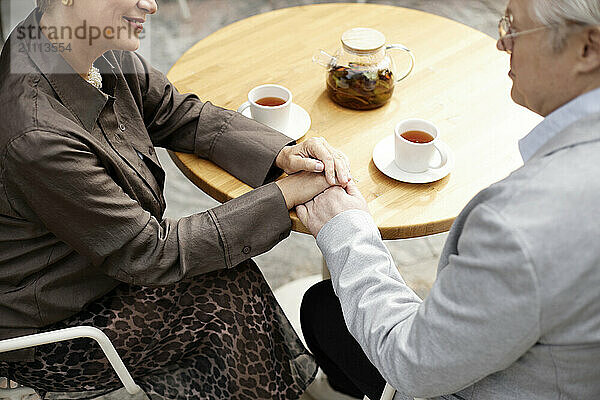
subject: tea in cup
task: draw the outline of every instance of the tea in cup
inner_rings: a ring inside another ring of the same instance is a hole
[[[266,84],[253,88],[248,94],[248,101],[238,108],[237,112],[241,113],[249,107],[253,119],[281,132],[285,131],[289,123],[292,100],[292,93],[286,88],[282,86],[273,84]]]
[[[421,173],[431,169],[438,169],[444,167],[447,162],[447,154],[440,149],[439,142],[439,132],[436,126],[432,123],[428,121],[420,119],[408,119],[398,123],[395,128],[394,143],[395,141],[395,162],[398,167],[406,172],[415,173]],[[436,153],[439,153],[439,162],[435,165]]]

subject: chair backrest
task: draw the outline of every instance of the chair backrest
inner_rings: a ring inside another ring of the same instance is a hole
[[[41,345],[84,337],[93,339],[98,343],[129,394],[134,394],[138,393],[142,390],[134,381],[110,340],[102,331],[94,327],[88,326],[80,326],[23,336],[0,341],[0,353],[22,349]]]

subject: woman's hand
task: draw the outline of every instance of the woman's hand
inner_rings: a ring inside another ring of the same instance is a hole
[[[300,204],[306,203],[325,190],[330,187],[329,183],[326,181],[325,177],[322,173],[300,172],[286,177],[275,182],[279,187],[284,197],[287,208],[291,209]]]
[[[330,146],[325,139],[320,138],[311,138],[296,145],[284,147],[277,156],[274,164],[290,175],[302,171],[314,172],[317,173],[324,172],[326,180],[330,185],[340,185],[345,187],[350,179],[350,165],[349,160],[346,155]]]

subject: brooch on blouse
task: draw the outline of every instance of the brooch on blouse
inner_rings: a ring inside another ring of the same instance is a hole
[[[93,66],[89,69],[86,81],[93,86],[98,89],[102,89],[102,77],[100,73],[98,68],[97,68]]]

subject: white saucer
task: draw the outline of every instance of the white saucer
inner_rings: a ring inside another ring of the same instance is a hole
[[[408,183],[430,183],[442,179],[450,173],[454,166],[454,156],[452,150],[447,144],[440,140],[438,143],[440,150],[447,155],[447,162],[443,167],[436,169],[430,169],[421,173],[413,173],[405,171],[399,168],[394,161],[395,155],[394,135],[390,135],[379,142],[375,147],[373,151],[373,160],[376,167],[387,176],[396,180]],[[437,150],[432,163],[436,164],[440,163],[441,158]]]
[[[287,136],[294,140],[300,139],[302,137],[307,133],[311,125],[311,120],[310,116],[306,110],[300,106],[293,102],[290,109],[290,120],[288,126],[282,133]],[[250,107],[248,107],[242,111],[242,115],[248,118],[252,118],[251,113]]]

